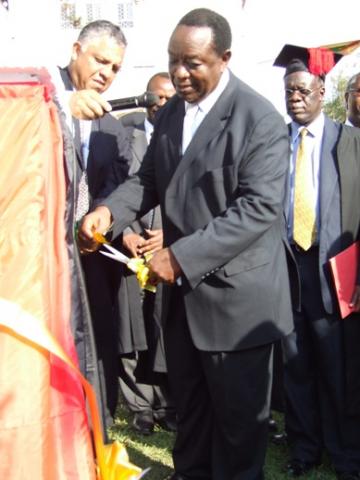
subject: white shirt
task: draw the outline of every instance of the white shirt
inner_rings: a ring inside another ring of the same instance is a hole
[[[230,76],[227,68],[221,76],[218,84],[214,90],[206,97],[198,103],[192,104],[185,101],[185,114],[184,118],[183,129],[182,152],[184,153],[196,131],[205,117],[209,112],[224,91],[229,81]]]
[[[147,144],[149,144],[151,139],[151,137],[153,133],[154,127],[152,123],[147,119],[149,118],[145,118],[144,125],[147,142]]]

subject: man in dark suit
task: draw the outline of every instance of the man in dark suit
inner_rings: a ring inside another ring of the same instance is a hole
[[[346,113],[347,115],[346,124],[351,126],[360,127],[360,71],[358,73],[352,76],[348,81],[345,93]]]
[[[322,113],[325,75],[339,57],[333,58],[332,52],[308,50],[302,47],[285,46],[274,65],[286,67],[284,81],[287,112],[291,118],[290,130],[292,149],[285,209],[288,236],[292,253],[291,281],[295,291],[300,285],[300,295],[294,301],[295,331],[283,340],[285,359],[286,428],[291,448],[291,460],[288,466],[288,474],[294,477],[302,476],[321,462],[322,452],[326,448],[339,479],[347,480],[360,479],[360,361],[358,351],[360,336],[360,317],[354,313],[343,321],[340,316],[328,260],[359,239],[360,213],[360,135],[356,130],[332,121]],[[354,287],[353,306],[355,312],[359,311],[360,280]]]
[[[120,388],[130,410],[134,413],[133,422],[134,429],[144,435],[153,434],[155,422],[167,430],[176,431],[174,407],[171,399],[166,372],[157,352],[162,344],[159,338],[160,333],[158,324],[161,316],[161,286],[159,285],[155,294],[149,291],[141,292],[135,275],[125,265],[119,295],[119,310],[120,328],[119,335],[121,355]],[[176,93],[168,72],[158,72],[152,76],[148,82],[146,90],[155,94],[159,99],[157,103],[147,108],[146,117],[141,119],[132,112],[119,118],[128,127],[132,156],[132,162],[129,169],[129,174],[135,173],[140,167],[154,128],[155,117],[158,110]],[[124,254],[134,257],[152,253],[163,248],[163,236],[160,207],[156,207],[123,231],[123,239]],[[152,373],[153,368],[157,368],[157,374]]]
[[[126,46],[126,40],[120,28],[107,21],[100,20],[91,23],[83,28],[72,48],[71,60],[68,66],[59,70],[65,88],[69,93],[72,112],[79,118],[73,117],[73,131],[77,162],[76,169],[78,181],[78,194],[76,204],[76,221],[80,220],[94,200],[108,194],[117,185],[108,183],[113,167],[117,172],[117,181],[121,182],[126,176],[131,155],[124,128],[113,116],[105,112],[109,105],[101,98],[101,94],[109,88],[121,66]],[[117,321],[114,306],[121,277],[118,266],[98,253],[90,256],[83,256],[82,261],[98,359],[98,365],[102,381],[101,388],[102,404],[104,411],[104,423],[109,425],[115,413],[118,396],[118,362],[116,336]],[[85,332],[77,332],[80,338]],[[101,118],[95,118],[100,112]]]
[[[178,428],[173,454],[175,469],[172,479],[262,480],[268,428],[273,343],[292,329],[291,305],[285,251],[281,233],[283,226],[282,204],[288,161],[289,146],[287,130],[282,118],[270,103],[232,74],[227,68],[231,55],[231,32],[227,20],[209,9],[196,9],[185,15],[177,25],[169,41],[169,70],[177,93],[159,112],[151,141],[140,170],[93,212],[86,216],[78,234],[83,250],[92,251],[98,247],[92,236],[93,229],[105,231],[114,219],[114,237],[135,219],[159,204],[162,211],[165,248],[155,253],[150,262],[152,282],[164,282],[163,312],[165,351],[171,389],[175,402]]]

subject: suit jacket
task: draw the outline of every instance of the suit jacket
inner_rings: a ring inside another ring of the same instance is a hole
[[[118,385],[118,372],[114,367],[117,363],[117,324],[116,309],[117,295],[121,279],[121,270],[117,263],[97,253],[81,257],[81,263],[84,274],[86,286],[86,292],[89,304],[96,346],[99,368],[103,374],[100,380],[104,424],[111,424],[111,417],[114,416],[117,403]],[[86,167],[82,155],[80,138],[77,134],[80,130],[78,121],[73,119],[75,130],[74,141],[76,156],[76,164],[74,170],[74,182],[76,187],[82,172],[86,168],[89,188],[90,200],[95,204],[97,199],[110,193],[127,175],[128,167],[131,156],[130,148],[124,128],[119,121],[109,114],[105,114],[102,118],[92,121],[89,143],[89,152]],[[67,69],[59,69],[66,90],[73,90],[71,80]],[[81,339],[84,334],[80,325],[75,333]],[[78,193],[76,189],[72,201],[78,198]]]
[[[203,351],[231,351],[269,343],[290,332],[292,323],[288,276],[282,234],[283,224],[282,203],[288,166],[289,143],[286,125],[270,103],[230,73],[230,79],[226,89],[202,122],[184,155],[180,155],[185,102],[175,95],[159,112],[153,136],[139,172],[114,192],[104,203],[110,208],[115,220],[115,236],[137,217],[142,215],[159,203],[162,211],[165,244],[170,246],[182,269],[182,290],[189,327],[195,346]]]
[[[319,270],[323,303],[326,311],[331,314],[337,311],[337,302],[329,265],[329,259],[346,248],[359,238],[360,218],[359,209],[353,206],[360,205],[360,131],[333,121],[325,116],[325,121],[320,163],[320,224],[319,247]],[[289,195],[286,195],[285,208],[285,216],[289,210]],[[298,275],[293,274],[292,281],[298,285]],[[300,293],[296,302],[299,307]]]
[[[80,136],[76,134],[76,119],[73,120],[75,124],[75,131],[74,140],[77,157],[77,175],[80,179],[80,173],[86,169],[88,178],[89,191],[91,200],[101,197],[107,196],[120,183],[127,177],[131,153],[125,130],[121,123],[110,114],[105,114],[103,117],[92,121],[91,130],[89,141],[89,153],[86,166],[82,156]],[[60,74],[66,90],[72,91],[73,87],[71,81],[67,68],[60,68]],[[116,178],[113,174],[114,169],[116,170]],[[109,179],[114,179],[113,183]]]
[[[343,125],[325,117],[324,132],[320,163],[320,225],[319,248],[319,270],[323,305],[328,314],[338,314],[338,309],[333,280],[330,273],[329,259],[343,250],[360,238],[360,129]],[[360,410],[360,357],[358,349],[360,341],[360,313],[355,313],[344,319],[343,326],[345,359],[346,407],[348,413],[359,414]],[[299,278],[294,257],[293,264],[289,269],[291,273],[290,277],[295,299],[295,307],[300,309],[301,299],[301,293],[299,283]],[[288,199],[285,205],[285,212],[288,212]],[[360,284],[360,266],[359,264],[358,284]]]

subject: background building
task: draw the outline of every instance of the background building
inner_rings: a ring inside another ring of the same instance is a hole
[[[167,70],[167,44],[171,32],[182,15],[193,8],[206,6],[224,15],[230,22],[233,33],[233,56],[229,65],[235,73],[264,95],[284,114],[284,107],[282,81],[283,69],[272,67],[272,63],[283,44],[290,43],[307,46],[316,46],[358,39],[360,35],[358,28],[360,9],[359,0],[344,0],[340,2],[324,0],[304,0],[300,3],[295,0],[184,0],[180,2],[175,0],[69,0],[0,0],[0,40],[2,47],[0,53],[0,65],[19,66],[50,66],[67,64],[71,46],[82,26],[88,22],[100,18],[108,19],[120,25],[124,30],[129,44],[122,70],[117,79],[106,94],[108,99],[142,94],[148,78],[156,71]],[[358,51],[343,59],[334,69],[328,79],[328,95],[331,94],[332,79],[340,74],[349,76],[360,69],[360,53]]]

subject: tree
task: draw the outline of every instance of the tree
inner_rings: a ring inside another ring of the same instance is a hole
[[[324,106],[324,112],[332,119],[340,122],[344,122],[346,118],[346,114],[345,99],[344,97],[347,84],[347,78],[340,74],[331,80],[332,84],[332,95],[330,100],[325,101]]]

